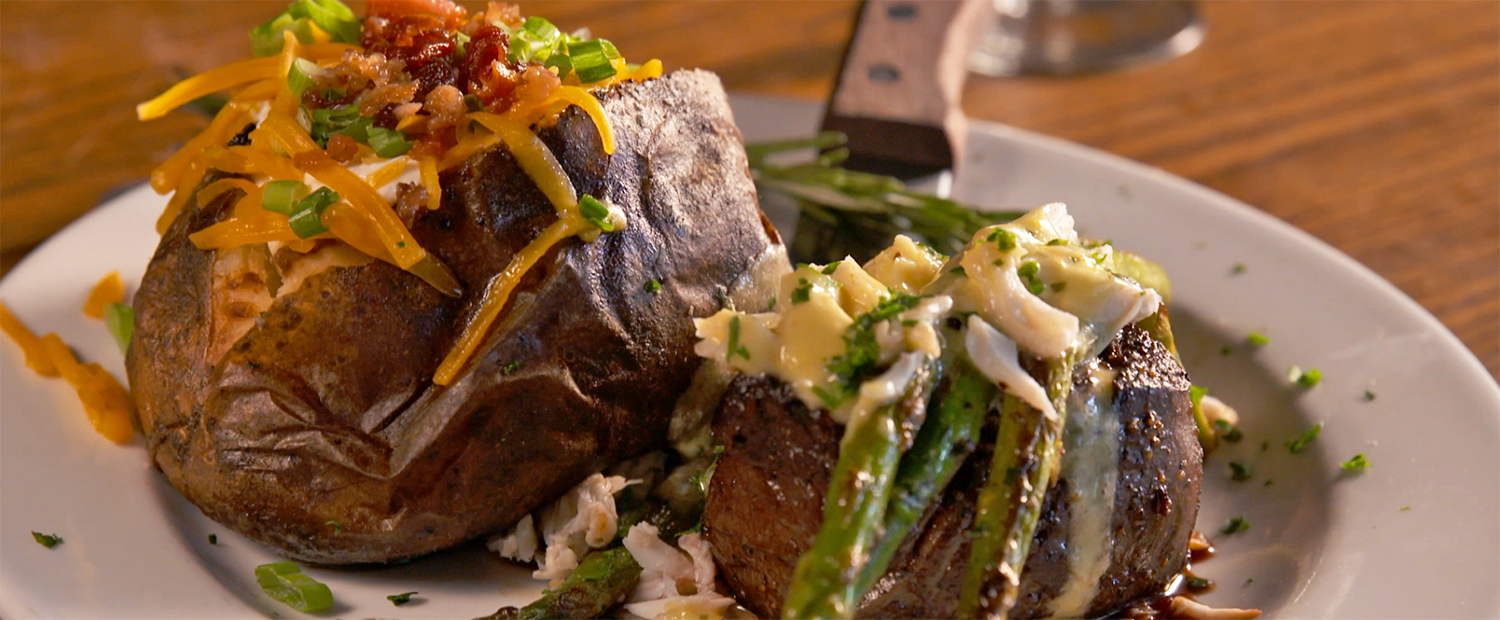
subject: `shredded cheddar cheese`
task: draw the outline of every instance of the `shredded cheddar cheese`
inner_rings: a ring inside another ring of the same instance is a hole
[[[63,378],[74,387],[95,430],[116,443],[129,443],[133,434],[133,403],[127,390],[97,363],[81,364],[57,334],[49,333],[39,338],[0,302],[0,328],[21,347],[26,357],[27,365],[42,376]],[[111,274],[117,280],[117,274]]]
[[[51,377],[59,376],[58,370],[46,353],[42,346],[40,339],[5,307],[3,303],[0,303],[0,328],[18,344],[25,355],[27,366],[42,376]]]
[[[124,286],[117,270],[109,274],[99,281],[92,290],[83,307],[83,313],[91,318],[103,319],[106,306],[111,303],[121,303],[124,298]]]

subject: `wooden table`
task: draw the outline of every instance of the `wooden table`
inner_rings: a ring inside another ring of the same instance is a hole
[[[1470,347],[1493,375],[1500,376],[1500,18],[1500,3],[1485,1],[1204,2],[1209,36],[1196,52],[1165,64],[1082,78],[970,79],[964,100],[968,114],[1062,137],[1157,166],[1245,201],[1312,233],[1380,273],[1436,315]],[[149,123],[135,122],[133,108],[179,77],[246,56],[247,31],[279,10],[280,2],[0,2],[0,248],[6,269],[33,246],[116,190],[141,181],[152,166],[204,124],[188,113]],[[671,67],[698,66],[717,71],[732,90],[821,99],[828,95],[855,9],[853,2],[612,3],[614,2],[528,2],[525,12],[549,16],[566,29],[588,25],[636,58],[662,57]]]

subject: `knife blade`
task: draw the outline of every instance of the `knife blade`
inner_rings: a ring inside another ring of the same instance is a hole
[[[961,161],[967,127],[960,104],[968,58],[978,40],[988,2],[984,0],[915,1],[911,0],[866,0],[861,8],[822,122],[823,129],[846,133],[850,158],[843,164],[847,168],[912,180],[951,170]]]

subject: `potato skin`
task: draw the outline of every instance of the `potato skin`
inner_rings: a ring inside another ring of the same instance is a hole
[[[593,124],[575,107],[542,135],[580,192],[610,200],[625,210],[630,225],[591,244],[570,238],[535,266],[466,370],[447,388],[429,380],[493,276],[556,215],[542,194],[503,149],[490,150],[443,174],[442,208],[412,213],[407,222],[418,242],[449,265],[466,288],[462,299],[447,298],[409,274],[383,263],[327,269],[277,299],[221,359],[210,359],[215,253],[197,250],[186,236],[228,215],[225,201],[184,212],[165,235],[136,296],[136,334],[126,363],[153,461],[170,482],[210,517],[297,560],[327,564],[390,562],[429,553],[505,527],[606,465],[662,446],[674,403],[698,366],[690,318],[718,310],[729,290],[768,261],[786,266],[779,239],[760,215],[738,133],[716,76],[686,70],[643,83],[619,86],[600,96],[617,140],[617,151],[606,157]],[[664,284],[658,293],[645,290],[652,279]]]

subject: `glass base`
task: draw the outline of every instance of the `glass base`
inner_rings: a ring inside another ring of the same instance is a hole
[[[993,76],[1034,75],[1071,75],[1106,71],[1142,64],[1164,61],[1188,53],[1200,44],[1204,35],[1204,27],[1195,2],[1188,0],[995,0],[994,23],[982,36],[968,64],[973,72]]]

